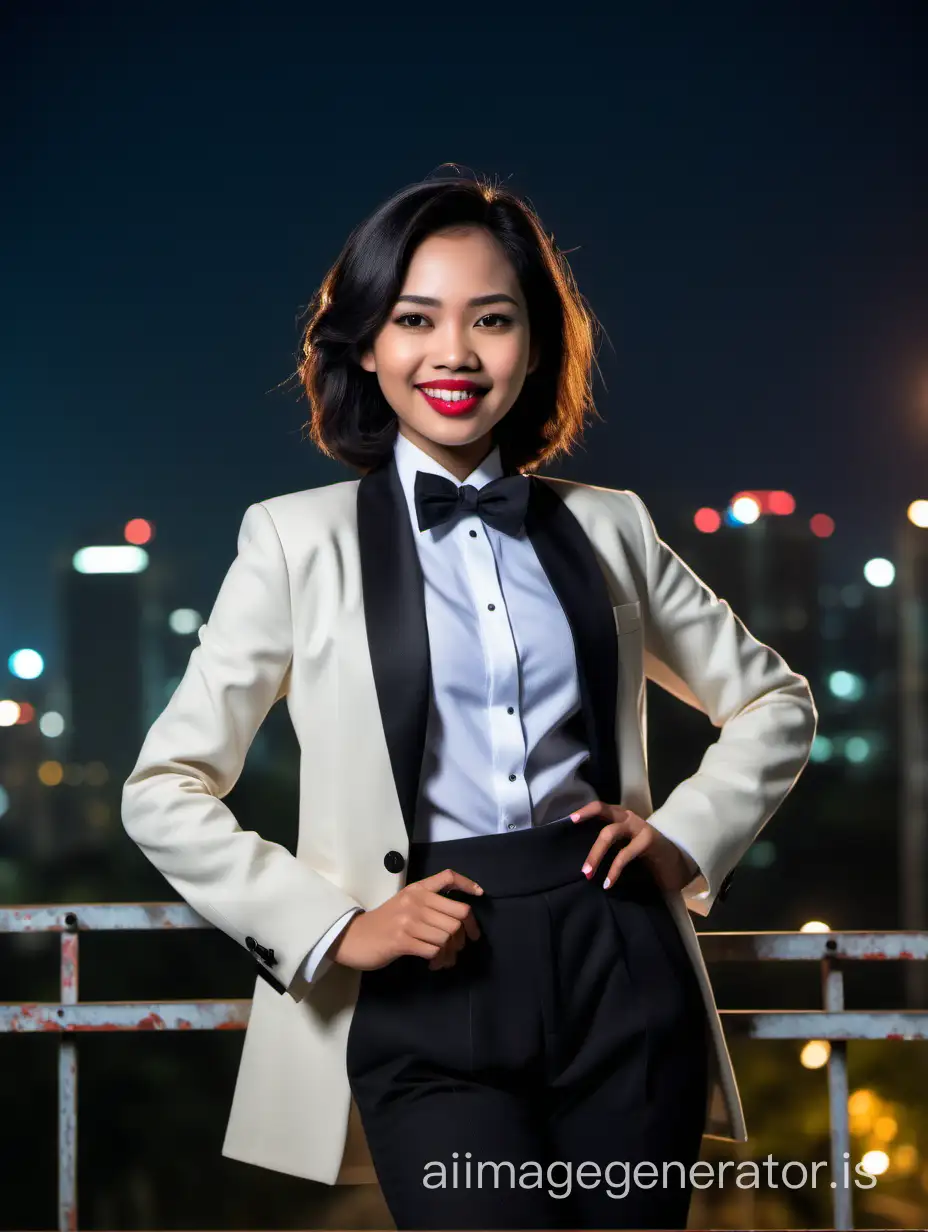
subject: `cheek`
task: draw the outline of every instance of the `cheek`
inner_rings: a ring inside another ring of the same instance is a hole
[[[509,335],[498,340],[498,344],[488,358],[488,366],[492,366],[495,378],[499,381],[522,381],[526,372],[529,359],[529,346],[523,335]]]
[[[415,371],[420,361],[420,348],[414,339],[400,336],[381,346],[377,355],[378,369],[385,379],[394,381],[405,380],[411,372]]]

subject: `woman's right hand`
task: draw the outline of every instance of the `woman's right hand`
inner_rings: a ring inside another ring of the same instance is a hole
[[[465,935],[476,941],[481,935],[470,905],[447,897],[441,891],[456,889],[479,895],[484,892],[476,882],[450,869],[445,869],[430,876],[408,884],[377,908],[357,913],[348,924],[333,948],[331,956],[336,962],[361,971],[377,969],[404,955],[413,955],[432,960],[441,956],[433,967],[453,965],[455,953],[464,945]]]

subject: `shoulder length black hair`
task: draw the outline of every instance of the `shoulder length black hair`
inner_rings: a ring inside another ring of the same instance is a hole
[[[380,390],[376,374],[365,371],[359,362],[395,306],[414,250],[428,235],[443,228],[472,225],[484,227],[497,239],[514,267],[527,303],[531,338],[539,359],[512,408],[493,430],[505,473],[532,470],[570,449],[582,434],[586,412],[596,413],[592,399],[591,380],[596,322],[578,290],[570,267],[530,206],[506,190],[477,179],[430,178],[397,192],[353,231],[310,305],[298,371],[310,404],[309,436],[321,452],[365,473],[383,463],[391,453],[398,426],[397,416]]]

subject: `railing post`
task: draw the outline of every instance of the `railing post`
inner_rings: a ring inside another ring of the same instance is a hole
[[[850,1161],[849,1101],[846,1040],[831,1040],[830,1045],[828,1067],[831,1161],[833,1193],[833,1219],[836,1232],[847,1232],[854,1227],[853,1219],[851,1180],[847,1171]],[[844,993],[843,972],[837,964],[838,960],[826,956],[822,961],[823,1007],[828,1012],[844,1011]],[[825,947],[834,948],[834,943],[830,938]]]
[[[59,1155],[58,1196],[58,1232],[77,1232],[77,1060],[76,1039],[63,1031],[59,1037],[58,1076],[58,1133]],[[65,927],[60,936],[60,986],[61,1004],[75,1005],[78,1001],[79,949],[78,919],[75,913],[69,911],[65,917]]]

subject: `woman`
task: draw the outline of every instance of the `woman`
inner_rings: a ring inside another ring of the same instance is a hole
[[[259,975],[224,1154],[323,1181],[359,1179],[347,1166],[349,1113],[360,1116],[366,1146],[397,1228],[684,1227],[702,1134],[744,1138],[741,1105],[688,909],[704,914],[726,892],[734,865],[793,786],[808,757],[817,718],[807,682],[761,644],[659,538],[636,494],[542,478],[534,472],[579,440],[590,405],[593,326],[566,263],[529,207],[506,191],[463,179],[438,179],[403,189],[353,232],[318,295],[305,333],[303,370],[316,446],[362,473],[362,479],[263,501],[247,510],[234,561],[181,684],[150,732],[124,793],[125,828],[188,903],[252,952]],[[222,802],[270,705],[285,695],[303,751],[297,856],[240,827]],[[644,749],[646,676],[703,710],[722,731],[699,768],[655,813],[650,806]]]

